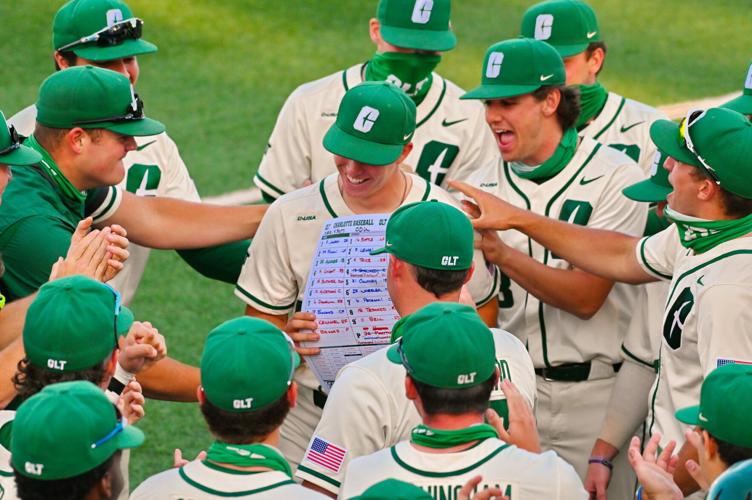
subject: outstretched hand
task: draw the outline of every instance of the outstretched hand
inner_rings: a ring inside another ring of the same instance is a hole
[[[470,216],[473,227],[477,230],[482,230],[486,229],[495,230],[507,230],[513,227],[511,222],[515,215],[519,214],[521,210],[491,194],[459,181],[449,181],[448,186],[462,193],[473,201],[465,200],[461,202],[464,210]]]
[[[683,499],[684,495],[673,480],[673,474],[677,465],[678,457],[672,454],[676,446],[675,441],[670,441],[662,451],[658,453],[660,434],[656,433],[650,439],[646,445],[643,454],[640,453],[640,438],[632,437],[628,453],[628,459],[637,476],[639,482],[642,486],[646,497],[652,500],[663,499]]]

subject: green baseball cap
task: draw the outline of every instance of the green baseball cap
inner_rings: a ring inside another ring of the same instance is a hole
[[[379,20],[381,36],[389,43],[397,47],[433,51],[447,51],[453,49],[456,45],[456,36],[451,30],[450,22],[451,6],[450,0],[380,0],[377,9],[377,19]]]
[[[752,459],[747,459],[734,464],[718,476],[711,486],[706,497],[709,500],[746,500],[752,498]]]
[[[378,166],[391,164],[399,158],[405,145],[411,141],[416,127],[416,108],[414,102],[399,88],[388,82],[364,82],[348,90],[341,101],[335,123],[328,130],[323,140],[323,145],[327,151],[362,163]]]
[[[202,356],[200,365],[202,386],[207,399],[214,405],[224,410],[232,412],[243,412],[257,410],[277,401],[285,394],[292,381],[294,372],[300,363],[300,358],[295,350],[292,340],[283,332],[267,321],[244,316],[224,322],[209,333]]]
[[[494,372],[496,367],[494,340],[491,332],[472,307],[455,302],[435,302],[424,307],[405,318],[401,328],[402,336],[398,342],[388,349],[387,358],[394,363],[403,365],[410,376],[415,380],[437,388],[460,389],[476,386],[488,380]]]
[[[60,8],[56,14],[53,23],[53,46],[55,50],[71,51],[82,58],[98,62],[130,57],[156,52],[158,48],[153,44],[141,39],[143,21],[134,17],[130,8],[121,0],[71,0]]]
[[[622,192],[626,197],[634,201],[655,203],[665,201],[668,194],[674,190],[668,180],[668,172],[663,166],[666,156],[659,151],[656,151],[651,168],[651,174],[649,178],[631,185],[623,189]]]
[[[389,253],[413,265],[438,270],[465,270],[472,266],[474,250],[474,235],[472,225],[466,215],[458,209],[450,205],[436,201],[423,201],[404,205],[390,216],[386,229],[386,243],[384,247],[372,251],[371,255]]]
[[[496,43],[487,50],[484,60],[481,81],[481,85],[463,95],[460,99],[498,99],[516,96],[530,93],[544,86],[560,86],[565,84],[566,74],[563,62],[558,53],[547,43],[533,39],[517,38]]]
[[[748,424],[746,417],[752,410],[752,365],[735,363],[722,366],[712,371],[704,380],[702,385],[699,405],[683,408],[677,411],[675,415],[678,420],[689,425],[696,425],[707,431],[716,438],[738,446],[752,448],[752,428]]]
[[[128,332],[133,322],[133,313],[126,307],[121,305],[120,294],[108,285],[80,275],[76,275],[48,282],[40,288],[37,296],[29,307],[23,331],[23,343],[27,358],[36,366],[58,372],[67,372],[88,369],[105,360],[117,346],[117,337]]]
[[[18,474],[37,480],[54,480],[77,477],[102,464],[120,449],[132,448],[142,445],[145,435],[137,428],[123,423],[112,404],[101,389],[87,381],[72,381],[49,385],[23,403],[16,413],[12,430],[11,449],[11,463]]]
[[[752,169],[748,160],[752,157],[752,123],[742,115],[732,110],[721,108],[712,108],[705,110],[693,110],[678,124],[668,120],[658,120],[651,125],[650,132],[651,139],[662,152],[680,161],[701,168],[724,189],[743,198],[752,199],[752,184],[749,180]]]
[[[419,487],[409,483],[395,479],[387,479],[373,485],[364,491],[361,495],[349,498],[352,500],[430,500],[434,498],[431,495]]]
[[[589,5],[579,0],[552,0],[539,3],[529,8],[523,16],[521,27],[521,35],[527,38],[532,38],[545,41],[554,47],[562,58],[568,57],[583,52],[590,43],[601,41],[601,34],[595,13]]]
[[[745,115],[752,115],[752,63],[751,61],[746,74],[742,95],[723,104],[721,107],[730,109]]]
[[[11,165],[34,165],[42,160],[41,154],[34,150],[21,144],[21,138],[14,127],[7,124],[4,114],[0,110],[0,164]]]
[[[48,77],[41,85],[36,105],[37,111],[37,122],[49,127],[68,129],[76,127],[87,129],[105,129],[126,136],[147,136],[159,134],[165,130],[165,126],[158,121],[145,117],[143,110],[143,103],[133,89],[127,77],[111,70],[90,66],[78,66],[59,71]]]

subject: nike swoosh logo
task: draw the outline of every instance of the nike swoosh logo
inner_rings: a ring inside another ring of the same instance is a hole
[[[463,122],[468,120],[468,118],[464,118],[464,119],[455,120],[453,121],[449,121],[445,119],[442,122],[442,126],[447,127],[449,127],[455,124]]]
[[[705,416],[700,413],[698,416],[699,420],[703,421],[704,422],[708,422],[708,420]]]
[[[406,135],[403,137],[403,141],[404,139],[405,141],[411,138],[413,134],[411,133]]]
[[[553,74],[550,74],[545,76],[543,75],[540,76],[540,81],[546,81],[554,76]]]
[[[147,143],[137,147],[136,151],[141,151],[145,149],[149,146],[158,141],[154,140]]]
[[[644,121],[640,121],[628,126],[622,126],[620,130],[622,134],[633,128],[643,123],[644,123]]]
[[[587,38],[590,39],[594,37],[597,33],[597,31],[595,32],[588,32],[587,34]]]
[[[603,177],[604,177],[605,174],[600,176],[589,179],[585,179],[584,177],[579,181],[580,185],[586,185],[595,181]]]

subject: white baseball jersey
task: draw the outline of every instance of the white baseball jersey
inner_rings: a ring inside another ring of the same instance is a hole
[[[644,178],[638,167],[622,153],[604,146],[589,138],[582,137],[574,156],[567,166],[554,177],[540,184],[517,176],[503,160],[491,163],[474,173],[469,183],[516,206],[550,217],[594,228],[617,230],[632,235],[641,235],[645,225],[647,205],[630,200],[622,195],[621,189]],[[621,342],[632,315],[636,292],[630,285],[616,284],[598,312],[590,320],[582,320],[569,313],[545,304],[502,275],[499,298],[499,314],[500,326],[516,335],[527,345],[536,368],[591,361],[600,366],[621,362]],[[560,269],[570,269],[569,264],[520,232],[505,231],[498,234],[506,244],[549,266]]]
[[[255,500],[288,499],[324,499],[328,497],[297,484],[285,474],[279,471],[260,472],[256,471],[241,471],[227,468],[214,464],[210,466],[201,461],[195,460],[178,469],[169,469],[148,478],[131,494],[130,500],[197,500],[227,498],[251,498]]]
[[[16,500],[17,496],[13,469],[10,462],[11,458],[10,450],[0,444],[0,500]],[[12,422],[15,416],[15,411],[3,410],[0,413],[0,428]]]
[[[752,237],[738,238],[721,244],[701,254],[696,254],[681,245],[677,228],[672,226],[657,234],[641,240],[636,249],[636,256],[645,271],[658,278],[671,279],[663,321],[658,378],[651,392],[651,413],[649,420],[651,434],[660,431],[664,444],[671,440],[683,442],[686,425],[680,423],[674,416],[676,409],[699,404],[702,381],[715,368],[731,363],[752,363],[752,244]]]
[[[609,91],[605,105],[597,117],[578,133],[592,138],[603,144],[622,151],[635,161],[648,177],[652,163],[657,148],[650,138],[649,132],[650,126],[655,120],[667,118],[662,112],[645,104],[626,98]]]
[[[326,221],[334,217],[354,215],[343,199],[338,187],[338,174],[333,174],[317,183],[282,196],[272,204],[261,222],[236,286],[235,294],[248,305],[264,313],[283,316],[294,311],[298,302],[302,302],[309,271],[319,237]],[[292,464],[299,463],[322,412],[310,400],[312,390],[318,388],[319,383],[314,374],[305,364],[296,371],[296,380],[301,388],[301,401],[290,413],[283,426],[281,448]],[[475,270],[469,284],[470,291],[477,304],[482,305],[492,299],[497,291],[496,276],[489,271],[481,252],[476,251],[474,260]],[[458,203],[449,193],[413,174],[407,174],[413,182],[402,205],[425,200],[436,200],[458,207]]]
[[[195,185],[189,174],[176,145],[165,132],[155,136],[135,137],[138,149],[130,152],[122,159],[127,174],[118,187],[140,196],[152,196],[169,197],[198,202],[200,198]],[[128,304],[133,298],[146,266],[150,249],[131,243],[128,248],[130,254],[122,271],[109,283],[122,294],[124,304]],[[10,118],[9,123],[15,126],[21,135],[30,136],[34,131],[36,116],[36,108],[33,104]]]
[[[307,452],[296,473],[298,478],[308,481],[337,494],[349,462],[357,457],[370,454],[409,438],[412,429],[421,423],[421,419],[412,401],[406,399],[404,386],[406,373],[404,367],[387,360],[387,347],[342,368],[330,393],[320,421],[309,444]],[[525,398],[528,404],[533,408],[536,394],[536,380],[531,360],[524,345],[510,333],[499,329],[492,329],[501,379],[510,379]],[[328,467],[308,458],[312,445],[317,438],[329,442],[346,452],[340,467]],[[491,405],[506,399],[498,385],[491,394]]]
[[[497,487],[512,500],[566,499],[579,500],[588,498],[581,481],[571,466],[551,451],[539,454],[530,453],[495,438],[490,438],[467,450],[453,453],[429,453],[417,450],[409,441],[403,441],[390,448],[353,460],[348,468],[339,498],[346,499],[361,494],[369,487],[385,479],[393,478],[417,485],[437,499],[453,499],[469,479],[480,474],[483,478],[477,490]]]
[[[366,64],[358,64],[348,69],[300,86],[289,96],[280,113],[254,180],[255,184],[265,193],[274,198],[303,186],[306,180],[316,182],[336,171],[332,156],[322,145],[323,137],[336,119],[340,102],[346,91],[362,82]],[[464,180],[475,167],[500,154],[485,120],[483,106],[479,102],[458,100],[464,91],[453,83],[434,73],[431,87],[421,104],[417,106],[417,127],[412,140],[413,150],[405,161],[418,175],[436,185],[445,185],[445,179]]]
[[[661,339],[663,314],[669,289],[668,283],[664,281],[659,281],[637,286],[639,290],[633,313],[633,317],[622,343],[622,351],[625,360],[656,368]]]

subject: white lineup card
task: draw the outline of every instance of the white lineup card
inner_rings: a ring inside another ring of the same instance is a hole
[[[306,361],[317,377],[324,391],[329,391],[339,370],[345,365],[361,358],[389,344],[392,326],[399,318],[388,294],[386,286],[386,272],[389,257],[387,253],[371,256],[370,251],[384,246],[386,225],[390,214],[344,216],[327,221],[318,242],[306,286],[302,310],[315,313],[319,327],[320,341],[303,343],[305,347],[317,346],[321,348],[321,355],[306,357]]]

